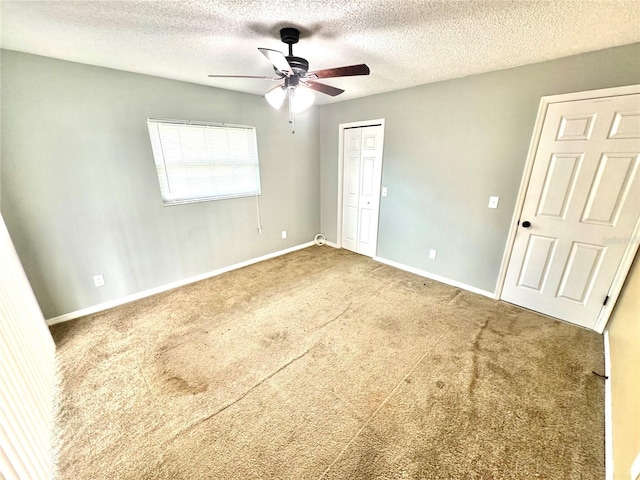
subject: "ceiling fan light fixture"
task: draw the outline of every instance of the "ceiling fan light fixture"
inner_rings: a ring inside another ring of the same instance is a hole
[[[298,86],[291,92],[290,101],[291,102],[290,107],[292,113],[300,113],[304,111],[310,107],[314,103],[315,99],[315,95],[313,91],[307,87],[303,86]]]
[[[273,108],[278,109],[281,107],[286,97],[286,93],[283,86],[277,86],[269,91],[265,94],[265,98],[267,101]]]

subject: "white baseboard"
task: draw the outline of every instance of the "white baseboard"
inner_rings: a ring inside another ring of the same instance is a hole
[[[631,480],[636,480],[640,479],[640,452],[637,457],[635,459],[632,465],[630,470]]]
[[[99,312],[121,305],[186,285],[195,282],[216,276],[234,270],[263,261],[289,253],[315,245],[314,241],[309,242],[235,264],[181,280],[123,297],[79,310],[58,316],[47,320],[46,323],[52,325]]]
[[[325,241],[325,245],[332,247],[337,249],[340,248],[337,244],[329,241]]]
[[[379,257],[375,256],[372,260],[412,273],[449,285],[478,294],[494,299],[495,299],[495,293],[484,290],[450,279],[406,265]]]
[[[604,374],[607,378],[605,380],[605,476],[606,480],[614,480],[613,463],[613,443],[612,420],[611,376],[610,347],[609,333],[607,329],[604,333]]]

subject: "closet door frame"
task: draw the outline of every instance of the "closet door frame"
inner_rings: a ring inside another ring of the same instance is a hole
[[[339,124],[338,129],[338,183],[337,187],[338,191],[337,206],[337,217],[336,244],[327,243],[337,248],[342,248],[342,235],[343,213],[343,198],[344,176],[344,135],[345,129],[378,125],[382,125],[382,141],[384,146],[385,118],[376,119],[366,120]],[[383,160],[380,166],[381,170],[384,162],[384,151],[383,153]],[[379,209],[378,211],[378,221],[379,219]]]

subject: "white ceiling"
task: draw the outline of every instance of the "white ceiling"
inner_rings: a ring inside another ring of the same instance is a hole
[[[347,91],[335,99],[319,94],[318,103],[329,103],[472,74],[507,68],[640,41],[640,1],[599,1],[595,0],[535,1],[298,0],[182,0],[174,1],[1,1],[0,6],[2,48],[263,95],[273,85],[267,80],[209,79],[206,74],[272,75],[273,69],[256,48],[262,47],[287,51],[279,39],[279,28],[293,25],[302,31],[301,42],[294,46],[294,54],[309,59],[311,70],[365,63],[371,68],[371,76],[333,79],[323,81]]]

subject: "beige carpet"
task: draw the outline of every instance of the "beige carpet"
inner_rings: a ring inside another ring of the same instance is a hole
[[[88,317],[52,326],[64,380],[59,423],[61,438],[60,479],[82,479],[599,479],[604,478],[604,383],[591,370],[603,372],[603,340],[597,334],[514,307],[385,266],[359,255],[325,246],[313,247]]]

